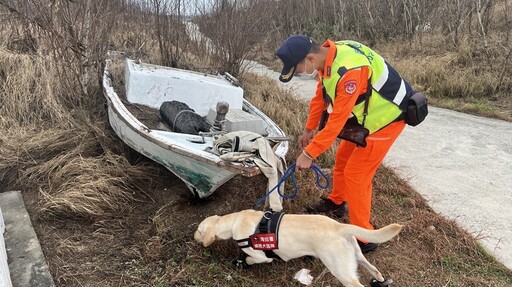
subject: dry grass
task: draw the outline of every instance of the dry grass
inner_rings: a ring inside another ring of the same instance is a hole
[[[75,216],[101,218],[107,216],[114,216],[129,209],[136,198],[135,194],[139,189],[135,182],[149,179],[147,171],[130,165],[124,156],[107,153],[103,156],[83,158],[77,155],[68,160],[65,155],[61,155],[37,169],[41,173],[49,175],[48,181],[59,188],[46,190],[41,189],[40,192],[44,200],[39,209],[41,213],[58,215],[65,214],[70,214]],[[126,177],[126,173],[131,174],[130,178]],[[120,166],[124,167],[121,171]]]
[[[498,80],[501,74],[504,62],[504,55],[502,49],[496,42],[500,42],[500,35],[489,38],[494,44],[485,50],[479,43],[480,39],[463,38],[458,47],[454,48],[448,43],[446,37],[442,37],[438,34],[428,34],[420,40],[416,39],[408,45],[398,45],[391,43],[382,43],[375,48],[411,83],[416,90],[425,92],[429,99],[431,104],[438,106],[469,113],[512,121],[512,69],[506,69],[503,83],[498,87]]]
[[[126,147],[119,147],[107,128],[105,112],[101,106],[103,99],[101,94],[88,98],[66,93],[56,75],[56,71],[47,65],[47,59],[37,55],[18,54],[0,50],[2,86],[0,113],[0,127],[2,131],[0,150],[2,157],[0,164],[0,177],[4,185],[33,193],[40,201],[37,208],[39,216],[103,217],[126,210],[135,198],[134,194],[140,181],[147,179],[147,169],[131,165],[123,154]]]
[[[16,125],[22,123],[25,125],[31,124],[38,125],[48,123],[49,119],[54,119],[57,121],[66,121],[61,117],[66,114],[64,108],[54,93],[58,93],[59,86],[57,77],[46,66],[46,61],[35,55],[18,54],[7,51],[0,48],[1,86],[1,91],[3,95],[1,102],[0,116],[4,126]]]

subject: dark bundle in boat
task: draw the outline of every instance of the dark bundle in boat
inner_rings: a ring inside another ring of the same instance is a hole
[[[210,126],[205,119],[198,114],[185,103],[173,100],[173,101],[164,101],[160,107],[160,114],[162,118],[170,127],[174,132],[198,135],[200,131],[201,132],[210,132]]]

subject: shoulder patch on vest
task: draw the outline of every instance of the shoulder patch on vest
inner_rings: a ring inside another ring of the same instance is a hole
[[[344,83],[345,88],[345,92],[350,95],[354,94],[354,93],[357,89],[357,84],[355,80],[350,80]]]
[[[342,77],[343,77],[346,72],[348,71],[346,67],[343,66],[339,68],[337,72],[341,78]]]

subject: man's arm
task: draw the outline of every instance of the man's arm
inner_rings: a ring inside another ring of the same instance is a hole
[[[305,128],[311,130],[317,130],[321,116],[321,115],[325,108],[325,104],[323,99],[322,84],[321,78],[319,77],[317,84],[316,92],[313,98],[311,99],[309,107],[309,115],[306,123]]]
[[[304,130],[299,140],[299,146],[303,149],[310,143],[313,136],[313,131],[318,128],[319,123],[322,113],[325,108],[325,104],[323,100],[322,83],[321,78],[319,78],[317,84],[316,92],[310,102],[308,119],[305,126]]]
[[[367,66],[347,71],[339,81],[336,90],[336,94],[333,106],[333,110],[330,114],[325,127],[317,134],[313,138],[310,144],[305,147],[306,153],[313,158],[315,158],[325,151],[330,148],[342,129],[350,115],[357,99],[359,95],[363,94],[366,92],[369,73],[369,69]]]

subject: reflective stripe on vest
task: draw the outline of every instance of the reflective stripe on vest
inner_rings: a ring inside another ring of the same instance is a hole
[[[385,62],[383,58],[368,47],[357,42],[353,41],[341,41],[336,43],[336,56],[332,64],[332,70],[338,72],[332,74],[330,79],[322,79],[324,91],[324,99],[327,104],[333,104],[335,96],[337,84],[346,72],[352,69],[356,69],[367,65],[371,70],[371,82],[373,89],[369,101],[368,114],[366,118],[365,127],[372,133],[377,131],[391,123],[399,117],[406,108],[407,102],[409,98],[413,93],[413,89],[398,73],[392,66]],[[357,118],[359,124],[363,123],[364,100],[358,100],[351,113]]]

